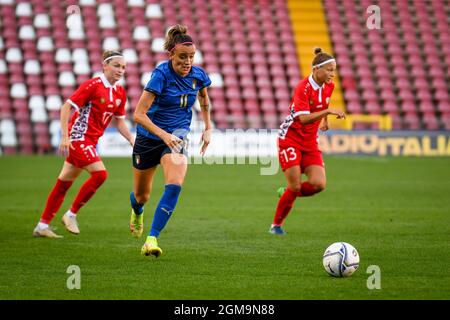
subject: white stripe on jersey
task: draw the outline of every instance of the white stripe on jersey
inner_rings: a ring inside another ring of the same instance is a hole
[[[69,99],[68,98],[66,102],[70,104],[75,110],[76,108],[76,111],[79,111],[79,107],[72,101]]]

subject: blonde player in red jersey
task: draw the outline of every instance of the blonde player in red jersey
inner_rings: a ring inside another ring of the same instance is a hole
[[[106,51],[103,55],[103,74],[84,82],[61,107],[60,117],[61,127],[61,139],[59,150],[66,158],[56,183],[48,197],[45,208],[37,225],[33,232],[34,237],[62,238],[53,232],[49,225],[61,206],[68,190],[76,178],[85,170],[90,173],[90,178],[82,185],[70,209],[63,215],[62,222],[68,231],[74,234],[79,234],[79,230],[76,216],[81,207],[91,198],[107,178],[107,171],[96,150],[97,141],[103,134],[113,116],[117,121],[117,128],[121,135],[133,146],[134,139],[125,122],[125,114],[126,92],[117,82],[122,78],[125,72],[125,63],[122,53],[115,51]],[[71,108],[76,109],[69,123]]]
[[[289,213],[296,198],[311,196],[323,190],[326,184],[326,176],[321,152],[318,146],[317,136],[319,127],[322,131],[328,130],[327,115],[336,115],[338,119],[344,119],[346,115],[342,111],[328,108],[334,85],[332,81],[336,67],[335,59],[330,55],[323,52],[320,48],[316,48],[312,66],[312,74],[300,82],[296,87],[292,103],[290,107],[290,113],[280,127],[278,141],[279,160],[287,182],[287,187],[279,200],[273,222],[269,230],[271,234],[284,235],[286,231],[282,229],[283,222]],[[300,181],[303,172],[309,179],[304,182]]]

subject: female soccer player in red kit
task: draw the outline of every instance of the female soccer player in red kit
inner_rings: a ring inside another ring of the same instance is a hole
[[[65,214],[62,219],[63,224],[69,232],[76,234],[80,233],[76,219],[76,216],[81,207],[91,198],[107,178],[107,171],[102,161],[96,151],[96,146],[98,141],[114,116],[117,121],[117,130],[134,146],[134,139],[125,122],[125,114],[126,92],[117,82],[122,78],[125,72],[125,63],[122,53],[115,51],[106,51],[103,55],[103,74],[84,82],[62,106],[60,115],[61,127],[61,140],[59,149],[63,156],[67,156],[56,183],[48,197],[46,205],[39,222],[34,230],[33,235],[37,237],[62,238],[51,230],[49,225],[59,209],[69,188],[83,170],[89,171],[90,177],[81,187],[70,209]],[[71,109],[76,109],[68,125]]]
[[[336,67],[335,59],[317,47],[312,64],[312,74],[300,82],[296,88],[290,110],[290,114],[280,127],[278,141],[279,160],[287,182],[287,187],[279,200],[273,222],[269,230],[271,234],[285,235],[282,225],[290,211],[296,198],[311,196],[325,189],[326,179],[324,165],[321,152],[318,146],[317,136],[319,127],[322,131],[328,130],[327,115],[336,115],[339,120],[346,117],[343,111],[328,108],[330,98],[334,88],[332,80]],[[302,183],[301,178],[303,172],[309,179]]]

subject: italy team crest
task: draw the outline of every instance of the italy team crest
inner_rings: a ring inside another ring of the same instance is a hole
[[[192,83],[192,88],[195,89],[196,87],[196,82],[197,82],[195,78]]]

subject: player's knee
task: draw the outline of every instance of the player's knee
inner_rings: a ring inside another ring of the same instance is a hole
[[[108,176],[108,172],[105,170],[99,170],[101,171],[96,171],[91,173],[91,176],[97,188],[101,186],[106,180]]]
[[[314,181],[309,183],[313,186],[317,193],[318,193],[324,190],[326,186],[326,182],[324,181]]]
[[[148,202],[150,198],[150,194],[135,192],[135,197],[137,202],[141,204],[144,204]]]
[[[301,191],[301,186],[302,185],[298,184],[293,185],[295,184],[291,185],[288,185],[288,188],[292,191],[298,193]]]

